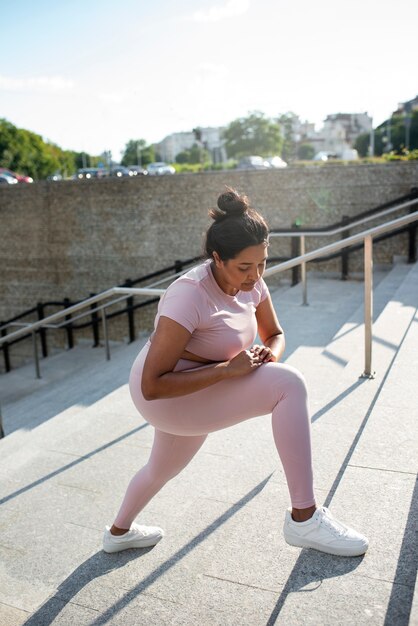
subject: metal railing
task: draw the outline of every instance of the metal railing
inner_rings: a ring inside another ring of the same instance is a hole
[[[336,235],[350,230],[354,227],[363,225],[368,222],[391,214],[397,211],[407,209],[411,209],[414,205],[418,205],[418,199],[416,198],[411,200],[383,210],[375,214],[366,216],[358,220],[353,221],[348,224],[326,230],[320,230],[316,229],[308,230],[303,230],[280,232],[271,232],[269,237],[298,237],[300,240],[300,255],[294,258],[299,258],[305,255],[306,237],[319,237]],[[300,263],[301,269],[301,278],[303,286],[303,304],[307,306],[307,286],[306,263]],[[338,251],[349,246],[343,246],[330,250],[330,253]],[[379,232],[379,235],[390,231],[384,230]],[[323,255],[315,255],[315,259]],[[327,247],[320,248],[325,251]],[[356,243],[363,240],[360,238]],[[347,236],[346,241],[350,240]]]
[[[47,315],[47,308],[54,307],[49,315],[56,310],[67,309],[71,306],[83,301],[87,297],[93,297],[97,293],[92,293],[72,302],[66,297],[60,300],[37,302],[36,305],[5,321],[0,321],[0,336],[5,338],[9,329],[26,323],[36,321],[32,318],[35,314],[37,320],[44,319]],[[136,288],[143,286],[153,287],[165,281],[171,280],[174,271],[174,277],[178,276],[183,269],[195,264],[201,260],[201,256],[182,260],[175,260],[173,264],[134,279],[127,278],[124,283],[115,286],[121,287]],[[136,339],[134,312],[153,303],[159,298],[143,299],[138,303],[134,304],[133,297],[127,297],[125,308],[119,308],[108,316],[109,320],[121,316],[127,316],[127,327],[130,343]],[[94,347],[99,346],[99,338],[98,331],[99,323],[97,311],[92,311],[91,319],[87,316],[86,320],[78,324],[68,324],[62,329],[65,333],[69,350],[74,346],[74,335],[87,328],[91,328],[93,337]],[[20,342],[25,340],[24,335],[16,339],[5,342],[0,348],[0,353],[3,357],[6,372],[11,371],[12,367],[10,359],[10,349]],[[40,331],[40,345],[42,357],[48,357],[48,347],[47,342],[48,328],[42,327]],[[165,274],[165,279],[150,284],[150,280],[159,278]]]
[[[363,376],[373,378],[372,363],[372,295],[373,285],[372,276],[373,262],[372,258],[373,246],[373,238],[381,234],[412,223],[418,220],[418,211],[386,223],[319,248],[268,268],[264,273],[265,278],[300,265],[304,268],[306,289],[306,263],[319,257],[348,247],[364,240],[364,271],[365,277],[364,296],[365,318],[365,365]],[[34,323],[22,324],[21,328],[0,339],[0,346],[10,340],[26,335],[32,335],[36,375],[40,379],[39,358],[37,344],[37,332],[42,328],[60,328],[86,315],[91,315],[93,306],[95,311],[100,311],[103,325],[103,335],[106,351],[106,358],[110,360],[110,351],[106,312],[107,308],[129,297],[136,296],[161,296],[166,290],[155,288],[156,285],[182,274],[185,270],[173,276],[167,277],[154,285],[142,288],[115,287],[56,313]],[[65,318],[75,313],[79,314],[70,320]],[[118,296],[107,302],[103,302],[114,296]]]
[[[306,263],[316,258],[350,246],[364,240],[364,302],[365,324],[365,368],[362,375],[371,378],[375,376],[372,370],[372,346],[373,276],[372,272],[373,268],[373,238],[379,235],[390,231],[414,222],[418,220],[418,211],[407,215],[346,238],[337,242],[332,243],[279,264],[265,270],[264,276],[267,277],[280,271],[284,271],[299,265],[302,265],[302,275],[304,275],[303,297],[305,304],[306,296]]]

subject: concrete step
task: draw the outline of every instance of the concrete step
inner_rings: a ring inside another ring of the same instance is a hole
[[[0,398],[2,407],[4,428],[7,435],[20,428],[30,429],[36,427],[43,418],[54,415],[69,406],[77,404],[79,399],[83,398],[85,402],[91,402],[105,391],[100,385],[101,380],[108,390],[122,383],[124,372],[116,364],[137,353],[145,343],[147,337],[143,336],[129,345],[118,342],[110,342],[111,361],[107,361],[104,347],[92,348],[90,344],[78,344],[74,348],[63,353],[56,354],[41,361],[41,379],[36,378],[33,362],[0,376]]]
[[[299,369],[311,380],[314,389],[322,389],[323,385],[318,385],[316,381],[324,376],[328,380],[335,380],[330,388],[330,399],[336,391],[338,385],[343,389],[347,378],[351,380],[359,376],[364,370],[364,283],[351,284],[351,289],[341,294],[342,287],[337,284],[330,286],[329,292],[312,304],[316,310],[315,315],[309,318],[310,311],[302,314],[305,323],[312,333],[311,322],[317,335],[316,340],[311,346],[305,340],[288,355],[286,361]],[[385,318],[392,319],[391,311],[394,307],[402,311],[402,307],[392,304],[401,298],[405,302],[409,292],[415,289],[415,266],[400,264],[394,266],[390,272],[383,275],[379,274],[374,276],[373,311],[373,350],[374,360],[379,359],[376,345],[379,341],[379,333],[386,332],[386,326],[392,322],[384,323]],[[300,321],[295,310],[292,310],[293,316],[289,321],[292,350],[295,339],[299,334],[297,326]],[[402,328],[405,329],[411,314],[405,310],[405,323],[397,327],[402,338]],[[331,304],[326,302],[326,298],[331,298]],[[348,368],[347,375],[343,376],[344,371]],[[388,305],[390,309],[383,315]],[[332,331],[338,326],[335,335]],[[326,398],[321,397],[322,404]],[[378,330],[384,326],[383,332]],[[393,348],[400,344],[394,343]]]
[[[102,361],[22,399],[21,411],[31,429],[23,426],[0,442],[0,524],[2,528],[0,580],[0,622],[22,624],[31,616],[30,624],[138,624],[138,614],[149,624],[237,624],[260,626],[267,624],[383,624],[388,614],[390,623],[406,626],[411,599],[412,532],[416,511],[411,470],[417,423],[406,400],[416,376],[409,367],[416,344],[416,268],[410,269],[375,323],[377,376],[374,380],[357,379],[362,363],[362,342],[354,347],[346,365],[322,355],[350,314],[354,315],[362,296],[362,284],[335,282],[312,284],[312,304],[307,308],[291,302],[298,292],[282,294],[277,308],[292,345],[292,335],[302,327],[305,346],[295,344],[287,360],[303,364],[314,405],[312,433],[318,501],[330,504],[334,513],[369,536],[372,545],[364,559],[342,559],[286,546],[280,532],[283,508],[289,503],[286,484],[271,437],[270,420],[264,416],[211,435],[193,462],[148,505],[142,517],[144,523],[161,523],[168,534],[155,550],[123,553],[110,559],[99,550],[103,524],[112,519],[129,478],[147,460],[153,433],[133,407],[127,389],[127,375],[140,343],[116,350],[110,362]],[[405,406],[402,413],[392,402],[399,386]],[[51,415],[42,420],[42,410]],[[305,313],[312,312],[310,325]]]
[[[326,353],[328,357],[344,362],[348,363],[352,355],[352,347],[354,342],[361,342],[364,335],[364,298],[362,303],[347,320],[327,347]],[[373,291],[373,323],[377,321],[384,309],[391,300],[396,300],[396,293],[402,286],[405,280],[407,280],[410,273],[414,271],[413,266],[399,264],[394,266],[392,270],[379,284]]]

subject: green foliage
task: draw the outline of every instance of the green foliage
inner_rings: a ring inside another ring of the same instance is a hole
[[[201,172],[202,170],[202,165],[200,164],[182,163],[177,163],[179,162],[172,164],[176,171],[176,173],[194,173]]]
[[[176,163],[179,164],[185,164],[189,163],[189,150],[185,150],[177,154],[176,159]]]
[[[293,138],[293,121],[296,116],[293,112],[288,112],[283,114],[278,118],[278,122],[281,129],[283,135],[282,158],[287,162],[293,161],[296,157],[296,144]]]
[[[131,140],[126,144],[124,153],[121,162],[121,164],[125,166],[134,165],[140,165],[145,168],[150,163],[155,162],[156,159],[154,147],[153,145],[148,145],[144,139],[140,139],[136,140]]]
[[[310,144],[306,143],[299,145],[297,155],[299,160],[311,160],[314,158],[315,154],[315,147]]]
[[[368,155],[370,142],[370,134],[368,133],[364,133],[360,135],[359,135],[356,140],[354,146],[354,147],[357,151],[359,155],[359,157],[365,157]]]
[[[0,167],[5,167],[17,172],[28,175],[35,179],[42,179],[58,171],[68,176],[75,172],[76,166],[75,153],[63,150],[54,144],[43,140],[41,136],[24,129],[19,129],[5,119],[0,119]]]
[[[228,157],[239,158],[252,155],[268,156],[272,154],[280,154],[283,142],[280,127],[277,123],[272,120],[265,117],[263,113],[255,111],[249,113],[248,117],[236,119],[228,125],[224,132],[225,145]]]
[[[418,149],[413,149],[415,150],[411,150],[407,155],[407,160],[418,160]]]
[[[172,164],[176,171],[176,173],[196,173],[208,171],[215,171],[230,170],[236,168],[237,162],[232,160],[225,163],[219,163],[215,164],[207,162],[203,166],[202,164],[180,163],[176,163]]]
[[[409,145],[409,152],[418,149],[418,111],[412,111],[408,116],[401,114],[394,115],[374,130],[374,154],[377,156],[388,155],[388,160],[400,160],[395,158],[396,155],[400,157],[405,154],[407,141]],[[368,156],[370,141],[370,133],[359,135],[354,146],[358,150],[359,156],[364,157]]]
[[[176,163],[181,164],[187,164],[185,163],[194,164],[204,164],[209,162],[210,158],[209,152],[201,146],[196,143],[190,148],[183,151],[176,156]]]

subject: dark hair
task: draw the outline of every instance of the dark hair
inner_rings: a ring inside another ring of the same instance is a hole
[[[235,257],[245,248],[267,242],[269,229],[265,220],[259,213],[250,207],[248,198],[244,195],[239,195],[236,190],[227,187],[227,191],[218,197],[218,209],[210,209],[209,214],[214,221],[208,229],[206,234],[205,251],[208,258],[212,258],[214,250],[218,253],[222,260],[226,261]]]

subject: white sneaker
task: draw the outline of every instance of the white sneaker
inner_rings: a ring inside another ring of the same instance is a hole
[[[163,529],[157,527],[143,526],[133,523],[129,531],[122,535],[118,536],[110,534],[110,527],[106,526],[103,538],[103,550],[108,553],[112,553],[121,551],[132,548],[142,548],[154,546],[161,540],[164,535]]]
[[[326,507],[321,507],[316,510],[312,518],[304,522],[296,522],[292,519],[291,512],[289,508],[286,513],[283,531],[286,542],[291,545],[304,548],[313,548],[320,551],[335,555],[344,556],[359,556],[365,553],[368,547],[368,539],[364,536],[335,519]]]

